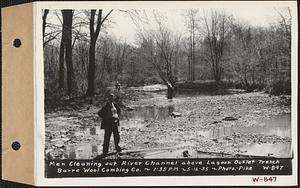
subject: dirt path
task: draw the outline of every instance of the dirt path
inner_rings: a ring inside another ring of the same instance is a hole
[[[264,120],[283,114],[291,113],[290,101],[289,97],[282,97],[270,96],[261,92],[248,93],[227,95],[179,97],[172,100],[167,100],[164,95],[155,93],[144,95],[139,100],[128,103],[127,106],[134,108],[138,106],[152,106],[164,108],[172,107],[172,111],[175,111],[179,117],[173,117],[169,116],[162,119],[155,118],[143,119],[124,119],[121,123],[120,131],[121,137],[121,145],[129,150],[133,150],[152,148],[175,148],[175,150],[185,151],[186,150],[208,152],[223,152],[231,154],[246,153],[240,149],[242,145],[263,143],[270,144],[290,143],[290,136],[269,135],[261,133],[257,133],[253,134],[248,132],[244,133],[236,130],[228,134],[220,135],[205,136],[205,130],[217,129],[224,130],[228,127],[251,127],[258,126]],[[46,155],[50,158],[69,158],[72,152],[78,153],[91,153],[81,158],[91,158],[102,152],[103,131],[99,129],[100,122],[96,114],[100,107],[93,105],[85,105],[79,109],[46,113]],[[111,141],[110,150],[114,149]]]

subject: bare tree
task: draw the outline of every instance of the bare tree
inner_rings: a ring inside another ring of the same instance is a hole
[[[170,30],[165,26],[163,22],[163,18],[158,14],[154,13],[155,20],[158,27],[157,30],[148,31],[143,33],[141,31],[140,36],[142,39],[142,43],[146,46],[148,50],[143,52],[147,53],[146,57],[148,60],[153,65],[159,76],[164,83],[168,87],[168,91],[173,93],[172,97],[176,92],[177,85],[176,87],[177,78],[174,74],[176,66],[175,66],[178,61],[178,57],[180,46],[181,36],[176,34]],[[175,91],[173,94],[174,89]],[[170,93],[167,94],[170,95]]]
[[[62,32],[61,29],[58,29],[58,26],[54,24],[47,23],[47,18],[50,11],[49,9],[45,9],[43,10],[42,23],[43,40],[43,47],[44,47],[53,40]],[[48,30],[50,31],[46,33],[46,28],[50,29]]]
[[[44,11],[43,9],[43,15],[42,19],[43,21],[42,25],[43,29],[43,38],[44,40],[45,36],[46,22],[47,16],[49,12],[49,9],[45,9]]]
[[[204,26],[203,30],[205,39],[204,40],[207,44],[209,48],[210,58],[210,62],[213,76],[216,81],[222,80],[221,79],[223,71],[223,67],[222,66],[224,53],[227,45],[229,41],[230,31],[230,18],[224,13],[218,12],[215,10],[211,10],[210,12],[210,16],[207,16],[205,12],[203,12],[203,16]]]
[[[69,96],[71,95],[73,86],[73,77],[74,77],[73,73],[72,54],[72,24],[73,10],[62,10],[63,17],[63,21],[65,26],[65,58],[67,70],[67,80],[68,92]]]
[[[64,88],[64,62],[66,62],[67,72],[67,83],[68,95],[70,96],[72,92],[73,84],[73,77],[74,77],[73,73],[72,52],[72,26],[73,14],[73,10],[61,10],[63,19],[62,24],[62,34],[60,47],[59,62],[59,88]]]
[[[88,96],[92,96],[94,95],[95,69],[96,68],[95,63],[95,54],[96,42],[100,32],[101,28],[102,25],[111,13],[114,10],[110,10],[107,14],[107,15],[102,18],[102,9],[101,9],[99,10],[98,10],[96,26],[96,30],[94,27],[95,23],[94,24],[95,20],[96,10],[91,10],[90,18],[90,22],[89,26],[90,30],[90,38],[89,57],[89,62],[87,79],[88,81],[88,88],[86,94]]]
[[[190,48],[189,48],[188,63],[188,80],[190,81],[194,81],[195,79],[195,60],[196,62],[195,53],[195,43],[196,45],[195,38],[195,33],[198,27],[197,17],[198,11],[197,9],[187,9],[184,15],[185,17],[185,23],[189,31],[190,36],[189,43]]]
[[[65,78],[65,74],[64,76],[65,70],[65,40],[66,36],[64,35],[66,35],[64,31],[64,28],[62,34],[61,38],[59,54],[59,88],[62,89],[65,87],[65,81],[64,83]]]
[[[255,76],[257,75],[256,68],[259,60],[256,51],[256,47],[254,43],[255,41],[255,37],[251,27],[247,25],[244,25],[237,22],[232,24],[232,33],[234,37],[231,42],[232,43],[230,47],[231,49],[231,55],[230,55],[234,70],[245,90],[248,92],[254,91],[256,84],[256,80]]]

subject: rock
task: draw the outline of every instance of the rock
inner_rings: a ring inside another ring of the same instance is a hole
[[[53,142],[56,142],[61,140],[61,138],[56,138],[49,141]]]
[[[60,131],[60,133],[65,134],[67,133],[67,131],[63,129]]]
[[[216,138],[212,139],[212,141],[215,141],[213,142],[218,143],[218,139]]]
[[[171,116],[175,118],[177,117],[181,117],[183,115],[181,113],[177,112],[173,112],[172,111]]]
[[[65,147],[63,146],[65,145],[61,142],[58,142],[53,145],[59,148]]]
[[[232,140],[234,139],[228,136],[224,138],[226,139],[224,140]]]
[[[145,142],[143,143],[145,144],[149,144],[151,142],[147,141]]]
[[[46,153],[47,154],[53,151],[53,149],[48,149],[45,151]]]
[[[282,96],[281,94],[280,99],[287,99],[287,97],[283,95]]]
[[[128,107],[125,109],[128,111],[134,111],[134,108]]]
[[[191,156],[187,150],[185,151],[183,151],[183,156],[186,157],[190,157]]]
[[[228,116],[230,117],[226,117],[221,120],[230,121],[235,121],[239,119],[232,117]]]
[[[64,142],[66,142],[70,140],[70,138],[62,138],[61,140]]]

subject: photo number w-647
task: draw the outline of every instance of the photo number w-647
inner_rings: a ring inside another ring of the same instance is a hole
[[[266,176],[264,177],[252,177],[252,181],[255,182],[276,182],[277,181],[277,177],[276,176],[270,177]]]

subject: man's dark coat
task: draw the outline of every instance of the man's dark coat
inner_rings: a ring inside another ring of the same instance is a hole
[[[111,103],[108,102],[103,108],[98,111],[98,115],[102,118],[101,127],[101,129],[107,129],[111,128],[113,123],[114,123],[114,119],[112,118],[112,114],[111,110],[112,106]],[[120,114],[121,112],[120,107],[115,103],[113,103],[117,111],[117,113],[120,119]],[[117,126],[119,126],[119,121],[118,119]]]

